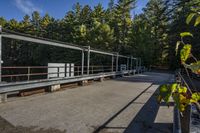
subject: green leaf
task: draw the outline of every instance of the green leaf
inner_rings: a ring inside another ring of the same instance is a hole
[[[200,99],[200,93],[193,93],[192,96],[192,101],[194,102],[198,102]]]
[[[162,84],[159,88],[159,91],[158,102],[161,102],[162,98],[167,104],[169,101],[170,97],[172,93],[171,88],[170,90],[169,85],[165,84],[163,86]]]
[[[182,32],[184,33],[180,33],[181,38],[182,37],[189,36],[193,37],[193,35],[189,32]]]
[[[161,95],[166,93],[167,91],[168,93],[168,85],[164,84],[165,85],[161,85],[159,88],[159,91]]]
[[[194,16],[195,16],[195,13],[190,13],[186,20],[186,23],[189,24]]]
[[[181,88],[181,85],[178,89],[178,92],[181,93],[187,93],[187,87],[182,86]]]
[[[170,85],[170,88],[173,94],[175,92],[182,93],[186,93],[187,91],[187,87],[183,86],[180,86],[180,84],[174,83]]]
[[[175,83],[174,83],[170,85],[170,90],[171,88],[172,93],[177,91],[179,87],[179,84]]]
[[[185,63],[185,61],[189,58],[191,51],[191,45],[189,44],[188,44],[184,45],[185,46],[181,49],[180,54],[181,62],[184,63]]]
[[[183,95],[177,92],[175,94],[174,92],[172,96],[177,108],[178,108],[180,112],[183,112],[187,106],[190,102],[190,99],[187,99],[186,96]]]
[[[192,63],[189,65],[187,65],[187,68],[191,69],[192,72],[198,74],[200,74],[200,61],[194,63]]]
[[[200,23],[200,16],[198,17],[197,17],[194,25],[195,27],[199,25]]]
[[[173,93],[173,95],[172,96],[176,106],[180,111],[180,102],[179,95],[181,94],[177,93]]]

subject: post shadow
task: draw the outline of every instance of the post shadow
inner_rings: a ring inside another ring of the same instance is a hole
[[[124,133],[171,133],[172,131],[173,123],[156,123],[154,122],[155,120],[160,106],[168,106],[164,103],[158,104],[156,100],[156,92],[154,92],[154,93],[150,98],[144,105],[141,109],[128,126],[125,130]],[[169,106],[173,106],[173,103],[170,103]]]

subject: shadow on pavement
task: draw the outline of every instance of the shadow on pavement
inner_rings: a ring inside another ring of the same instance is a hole
[[[153,85],[151,85],[142,92],[135,98],[125,106],[119,111],[110,118],[103,124],[92,133],[118,133],[116,132],[107,132],[110,130],[114,129],[121,131],[119,130],[124,130],[124,133],[171,133],[172,131],[172,127],[173,127],[172,123],[156,123],[154,122],[156,118],[159,108],[159,106],[167,106],[166,104],[162,103],[159,105],[156,100],[156,93],[158,92],[154,92],[154,93],[149,99],[146,103],[138,102],[140,103],[135,102],[142,94],[147,93],[148,93],[147,90]],[[127,109],[131,104],[144,104],[144,105],[137,114],[127,127],[108,127],[107,125],[113,120],[121,113]],[[173,106],[173,103],[170,103],[169,106]]]
[[[132,121],[128,126],[124,132],[125,133],[171,133],[172,131],[172,123],[156,123],[154,122],[156,118],[159,108],[159,106],[166,106],[166,104],[162,103],[160,105],[158,104],[157,103],[155,95],[157,95],[154,93],[151,97],[144,105]],[[173,106],[173,103],[170,103],[170,106]]]
[[[116,81],[131,82],[140,82],[145,83],[143,82],[149,83],[160,84],[164,84],[162,83],[166,82],[166,77],[168,77],[167,81],[168,79],[169,81],[171,77],[170,74],[162,73],[161,73],[145,72],[145,73],[137,75],[130,76],[126,76],[119,78],[115,79]]]
[[[144,93],[152,86],[152,84],[143,91],[136,97],[121,109],[115,114],[111,117],[103,124],[94,131],[93,133],[98,133],[104,129],[109,127],[105,127],[114,119],[121,113],[126,109],[132,104],[134,104],[132,103],[136,100]],[[121,128],[119,127],[114,127],[117,128]]]

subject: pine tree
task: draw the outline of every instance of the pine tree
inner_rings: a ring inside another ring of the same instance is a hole
[[[147,4],[146,8],[144,9],[144,13],[146,17],[147,22],[148,20],[149,27],[151,27],[151,31],[152,35],[154,41],[153,46],[155,50],[154,54],[154,58],[155,64],[160,64],[167,63],[168,57],[167,52],[168,54],[168,33],[169,19],[167,15],[166,14],[168,11],[168,2],[164,0],[150,0]]]

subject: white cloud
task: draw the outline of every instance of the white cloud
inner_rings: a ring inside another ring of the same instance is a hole
[[[31,15],[33,11],[37,11],[41,13],[43,12],[42,9],[41,9],[37,7],[29,0],[15,0],[15,3],[16,7],[24,13],[30,15]]]

